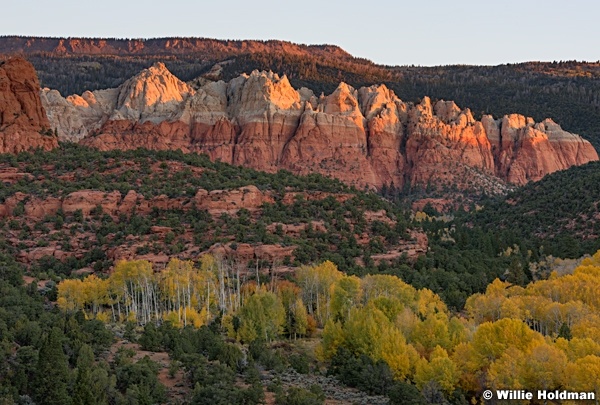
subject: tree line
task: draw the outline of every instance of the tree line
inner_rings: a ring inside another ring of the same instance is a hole
[[[69,286],[73,281],[63,281],[58,287],[58,304],[67,311],[84,310],[91,318],[102,313],[118,314],[113,305],[129,306],[115,321],[131,321],[148,325],[198,326],[218,319],[224,334],[245,345],[316,335],[320,339],[314,355],[330,366],[330,371],[351,385],[360,386],[355,376],[364,368],[380,370],[388,383],[377,392],[389,395],[415,387],[422,396],[441,396],[460,404],[466,398],[478,397],[485,388],[566,389],[599,393],[600,374],[590,374],[588,370],[600,367],[600,332],[599,302],[595,293],[600,285],[600,251],[593,258],[585,259],[573,273],[531,283],[526,288],[495,280],[484,294],[476,294],[467,299],[466,314],[452,313],[438,295],[427,289],[418,290],[394,276],[386,275],[350,276],[343,273],[331,262],[300,268],[292,281],[281,281],[254,275],[254,279],[240,277],[233,267],[210,256],[203,257],[198,266],[173,260],[164,273],[151,274],[146,262],[121,262],[106,282],[124,291],[122,295],[112,294],[118,300],[102,302],[103,309],[96,312],[93,294],[78,302]],[[128,267],[130,278],[122,277]],[[93,275],[80,282],[82,287]],[[195,324],[197,313],[202,318]]]

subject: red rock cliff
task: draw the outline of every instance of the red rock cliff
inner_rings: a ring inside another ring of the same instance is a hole
[[[33,148],[50,149],[58,145],[58,140],[54,135],[47,131],[51,128],[40,99],[40,88],[36,73],[32,65],[22,58],[12,58],[0,63],[0,153],[14,153]],[[40,132],[47,132],[47,135]]]
[[[598,159],[598,155],[590,143],[577,135],[566,132],[549,119],[537,124],[530,118],[515,114],[496,120],[488,115],[478,122],[468,109],[462,110],[454,102],[423,100],[420,104],[405,103],[384,85],[355,89],[343,83],[330,95],[317,97],[308,88],[294,89],[285,76],[256,71],[226,83],[221,81],[194,87],[182,82],[170,73],[163,64],[158,63],[114,89],[90,92],[64,99],[55,91],[43,90],[42,99],[50,114],[52,126],[59,128],[59,135],[70,140],[76,140],[101,149],[132,149],[140,147],[155,149],[180,149],[186,152],[206,153],[213,159],[267,171],[287,169],[297,173],[319,172],[360,187],[379,187],[392,183],[399,187],[405,184],[454,184],[461,188],[495,187],[503,182],[523,184],[552,172]]]

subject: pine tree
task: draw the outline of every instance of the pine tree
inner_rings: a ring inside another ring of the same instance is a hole
[[[563,322],[559,330],[558,336],[559,338],[563,338],[567,340],[571,340],[572,339],[572,335],[571,330],[567,323]]]
[[[93,351],[89,345],[85,344],[80,348],[77,363],[77,376],[74,389],[73,401],[73,405],[94,405],[98,403],[94,394],[93,389],[91,373],[93,365],[94,359]]]
[[[51,405],[70,405],[72,402],[68,392],[70,377],[67,358],[62,348],[63,333],[55,326],[47,337],[40,351],[39,356],[35,379],[35,398],[37,403]]]

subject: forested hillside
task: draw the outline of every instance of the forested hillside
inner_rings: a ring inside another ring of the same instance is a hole
[[[537,244],[548,235],[532,232],[504,234],[501,226],[483,221],[498,202],[484,201],[481,211],[441,216],[428,204],[422,211],[410,212],[401,202],[352,189],[337,181],[315,175],[300,177],[284,172],[268,174],[215,162],[200,155],[142,150],[102,152],[67,143],[49,153],[40,151],[0,156],[0,214],[3,299],[0,314],[4,346],[0,396],[8,403],[97,404],[161,403],[320,404],[326,400],[366,404],[465,403],[480,396],[482,388],[519,386],[593,391],[595,382],[582,372],[598,365],[597,309],[594,299],[575,287],[584,281],[594,290],[600,258],[588,259],[571,275],[574,266],[560,265],[562,277],[557,276],[557,260],[546,257]],[[569,190],[567,183],[593,176],[594,164],[553,175],[523,191],[512,194],[503,215],[512,222],[511,210],[535,202],[532,191],[559,204],[551,189]],[[593,188],[579,186],[583,212],[596,201]],[[509,377],[502,372],[510,357],[535,359],[514,369]],[[590,254],[591,243],[577,252]],[[549,367],[550,379],[538,371]],[[571,213],[566,203],[559,215]],[[492,350],[486,342],[497,342]]]
[[[267,269],[278,265],[290,266],[330,260],[349,274],[385,273],[398,275],[420,288],[427,287],[442,295],[453,308],[461,308],[469,294],[483,291],[494,278],[503,275],[513,259],[525,265],[527,254],[499,255],[507,246],[493,242],[494,234],[460,227],[451,232],[448,222],[416,217],[399,202],[391,203],[372,193],[359,192],[336,181],[317,175],[298,177],[284,171],[268,174],[211,161],[204,156],[171,151],[161,152],[143,150],[102,152],[67,143],[54,151],[1,156],[0,170],[5,180],[0,189],[0,209],[4,214],[5,246],[37,276],[63,277],[78,269],[108,270],[120,258],[144,257],[163,263],[172,256],[190,260],[205,251],[216,251],[253,269]]]
[[[510,193],[504,198],[487,202],[481,211],[460,217],[462,221],[469,222],[479,228],[495,230],[498,240],[511,241],[518,244],[523,243],[528,249],[539,250],[558,257],[575,258],[595,251],[600,248],[600,218],[598,214],[598,205],[600,201],[600,164],[594,162],[552,174],[537,182],[528,184]]]

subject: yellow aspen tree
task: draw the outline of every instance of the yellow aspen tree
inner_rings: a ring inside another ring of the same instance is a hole
[[[341,345],[356,355],[364,354],[375,360],[384,360],[389,366],[396,378],[403,378],[409,373],[411,365],[410,360],[410,349],[401,332],[388,319],[384,313],[370,303],[365,307],[356,307],[351,309],[345,323],[329,321],[323,334],[323,342],[321,352],[325,358],[331,357]]]
[[[344,276],[335,282],[331,287],[330,313],[334,320],[339,320],[343,322],[348,317],[350,309],[359,305],[361,300],[362,292],[360,279],[355,276]]]
[[[381,341],[375,347],[376,352],[372,354],[374,358],[384,360],[390,368],[395,379],[400,380],[405,378],[410,373],[411,363],[411,357],[415,357],[408,352],[415,350],[408,345],[402,333],[391,324],[383,326],[383,332],[381,336]]]
[[[321,341],[316,350],[317,357],[321,360],[328,360],[332,358],[340,347],[344,345],[345,341],[345,334],[341,322],[335,322],[331,319],[327,321],[323,330]]]
[[[90,305],[92,313],[95,316],[100,310],[102,306],[109,303],[108,290],[108,280],[99,279],[96,275],[92,274],[83,279],[83,285],[86,304]]]
[[[437,346],[442,347],[447,350],[451,350],[453,341],[449,331],[449,321],[448,316],[444,313],[439,313],[435,314],[432,314],[422,321],[419,321],[415,326],[410,337],[410,341],[421,355],[426,356]]]
[[[118,262],[109,278],[109,290],[117,305],[117,312],[120,318],[124,317],[125,319],[143,324],[147,323],[158,309],[156,307],[157,301],[153,298],[157,296],[154,287],[155,281],[151,263],[144,260],[135,260],[133,261],[122,261]]]
[[[560,348],[567,356],[570,361],[574,361],[581,358],[591,355],[600,356],[600,344],[589,338],[573,338],[567,341],[566,339],[558,338],[555,343],[556,347]]]
[[[511,284],[495,279],[487,288],[485,294],[475,294],[468,298],[465,305],[465,308],[471,319],[472,319],[478,324],[485,322],[493,322],[502,318],[502,308],[504,303],[507,299],[507,293],[506,288]]]
[[[296,312],[295,307],[299,298],[301,299],[300,294],[300,288],[294,283],[285,280],[277,283],[276,282],[275,289],[285,311],[285,323],[284,328],[286,333],[290,336],[294,335],[295,332],[294,327],[296,322],[295,317]]]
[[[450,338],[450,345],[447,351],[452,352],[457,345],[467,340],[467,333],[468,335],[467,325],[468,321],[464,318],[452,317],[448,324],[448,331]]]
[[[238,313],[240,320],[240,325],[239,339],[245,342],[249,342],[255,339],[262,339],[268,342],[278,337],[283,331],[285,320],[285,311],[277,295],[271,292],[259,291],[247,299]],[[255,333],[251,333],[253,329]]]
[[[600,316],[595,314],[591,314],[586,318],[580,320],[572,325],[571,329],[572,337],[575,338],[589,338],[598,343],[600,343]]]
[[[503,354],[502,356],[491,364],[487,373],[488,387],[495,389],[509,389],[518,390],[526,388],[523,368],[527,361],[527,355],[520,350],[514,347],[509,347]]]
[[[380,296],[368,301],[378,309],[383,312],[390,322],[395,324],[397,319],[400,314],[404,312],[405,308],[403,304],[397,298],[393,297]],[[411,311],[407,309],[410,314],[414,314]]]
[[[528,354],[524,363],[524,380],[525,386],[533,388],[548,390],[557,389],[563,385],[565,377],[564,373],[567,363],[567,358],[566,354],[556,347],[545,342],[532,348]]]
[[[525,320],[526,316],[525,314],[523,301],[520,297],[516,296],[507,299],[502,302],[500,310],[500,314],[501,318],[509,318],[516,319]]]
[[[542,335],[531,330],[525,323],[520,320],[505,318],[493,323],[489,322],[484,323],[479,326],[473,335],[471,343],[475,353],[480,369],[486,369],[492,363],[501,357],[508,348],[512,346],[519,350],[526,352],[535,346],[545,342]]]
[[[405,337],[411,337],[417,324],[421,321],[415,313],[410,309],[405,307],[397,314],[394,323],[397,328],[402,332]],[[374,301],[373,304],[378,307],[378,301]],[[384,314],[388,315],[384,310],[380,308],[384,313]]]
[[[481,358],[473,346],[471,342],[467,343],[461,343],[455,347],[454,351],[451,357],[453,361],[457,366],[459,377],[459,384],[464,390],[471,391],[477,391],[483,388],[482,384],[485,382],[485,377],[484,366]]]
[[[338,270],[335,264],[329,261],[326,261],[319,265],[310,267],[305,266],[297,270],[296,275],[296,280],[302,291],[303,302],[307,305],[308,313],[313,316],[319,325],[323,326],[330,317],[331,286],[345,275]]]
[[[307,311],[301,297],[297,297],[296,301],[292,309],[293,313],[294,324],[292,329],[294,337],[299,336],[306,336],[309,332],[309,320]]]
[[[85,289],[82,281],[77,279],[67,279],[60,282],[57,287],[58,293],[57,303],[60,309],[67,311],[75,311],[84,309],[86,302]]]
[[[390,275],[368,275],[361,279],[361,283],[363,292],[363,304],[380,297],[397,299],[401,303],[414,309],[417,298],[417,290],[397,277]]]
[[[344,338],[344,344],[346,348],[356,355],[363,354],[373,354],[375,345],[379,344],[385,323],[389,322],[385,316],[381,311],[374,309],[371,305],[363,308],[352,308],[343,326]]]
[[[449,393],[453,392],[457,385],[459,380],[459,374],[457,366],[449,357],[447,351],[439,346],[432,351],[430,360],[423,358],[417,362],[414,380],[418,388],[421,389],[428,383],[432,381],[437,382],[444,392]]]
[[[200,270],[199,275],[196,280],[198,284],[198,289],[203,291],[202,297],[204,297],[204,306],[207,312],[207,322],[211,317],[211,307],[217,303],[217,269],[216,260],[213,255],[208,254],[202,256],[200,260]],[[241,294],[238,287],[238,289],[236,298],[238,306],[237,307],[241,306],[240,299],[241,301]]]
[[[424,318],[439,313],[449,313],[446,305],[437,294],[428,289],[423,289],[418,291],[418,295],[416,305],[417,314]]]
[[[568,364],[565,370],[565,387],[566,389],[578,392],[595,392],[597,404],[600,396],[600,356],[590,355]]]
[[[198,299],[196,291],[196,284],[194,281],[195,272],[192,261],[182,261],[178,259],[171,259],[164,270],[160,273],[159,284],[163,299],[165,301],[167,316],[168,320],[175,319],[174,313],[177,319],[176,324],[185,327],[188,323],[187,314],[189,309],[194,309],[198,304]]]

